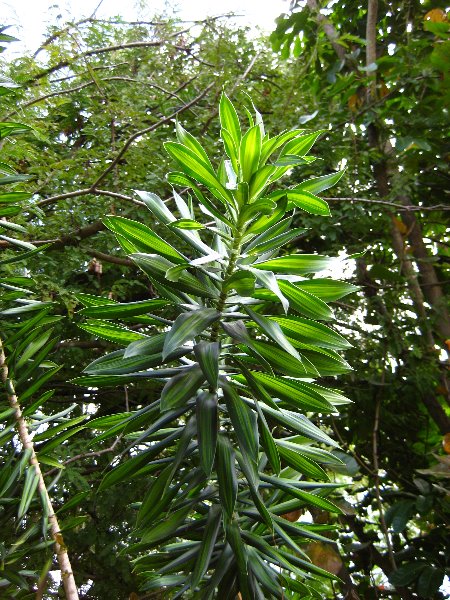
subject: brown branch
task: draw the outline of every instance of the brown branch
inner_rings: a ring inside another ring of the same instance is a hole
[[[136,199],[135,198],[107,190],[98,190],[100,189],[90,188],[85,188],[62,194],[57,195],[38,201],[35,205],[42,207],[63,200],[76,197],[88,195],[107,196],[126,201],[128,201],[141,206],[145,206],[145,203]]]
[[[65,466],[72,463],[89,458],[98,457],[104,454],[108,453],[113,452],[121,439],[122,436],[118,436],[114,442],[110,447],[101,450],[82,453],[75,455],[64,461],[61,464]],[[58,472],[60,468],[56,467],[51,469],[45,473],[45,476],[50,476]]]
[[[127,258],[119,257],[111,255],[91,249],[84,249],[85,252],[94,257],[109,263],[121,265],[131,267],[135,266],[135,263],[131,260]]]
[[[396,208],[406,212],[423,211],[432,211],[436,210],[445,211],[450,211],[450,206],[442,204],[428,207],[424,206],[418,206],[387,201],[388,200],[381,200],[365,198],[351,197],[343,197],[339,198],[335,197],[327,197],[323,200],[334,202],[349,202],[366,203],[383,205]]]
[[[52,66],[47,68],[25,81],[22,85],[26,86],[36,82],[48,75],[71,65],[75,62],[90,56],[97,56],[103,54],[111,53],[116,51],[137,48],[156,47],[160,47],[169,42],[167,40],[160,40],[156,41],[137,41],[91,49],[80,53],[76,55],[70,60],[64,60]],[[206,63],[193,54],[192,49],[187,46],[179,46],[172,44],[172,47],[211,67],[215,66],[208,63]],[[178,31],[171,34],[167,39],[171,39],[180,35],[184,31]]]
[[[1,379],[5,388],[10,406],[13,410],[19,436],[23,449],[30,452],[29,464],[34,467],[38,483],[37,487],[41,496],[45,501],[48,512],[48,520],[52,537],[55,543],[55,550],[61,573],[62,580],[67,600],[79,600],[77,589],[71,564],[56,515],[51,501],[34,447],[25,419],[22,414],[21,408],[8,372],[2,341],[0,339],[0,363]]]

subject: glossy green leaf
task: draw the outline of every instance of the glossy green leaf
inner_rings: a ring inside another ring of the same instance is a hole
[[[138,248],[142,251],[152,253],[156,253],[176,262],[182,262],[186,259],[176,250],[156,234],[150,228],[143,224],[123,217],[114,216],[110,216],[103,219],[103,223],[112,231],[116,234],[121,235],[131,242],[138,243]]]
[[[217,448],[216,467],[219,489],[219,495],[222,506],[229,518],[232,517],[236,500],[238,487],[235,460],[235,453],[228,439],[222,435],[218,435]]]
[[[223,202],[227,202],[230,195],[220,183],[211,167],[206,163],[194,152],[182,144],[174,142],[166,142],[164,146],[166,150],[178,163],[183,172],[197,181],[206,185],[213,195]]]
[[[305,156],[313,146],[318,137],[324,133],[327,133],[327,130],[320,130],[313,133],[301,135],[287,142],[281,151],[280,156],[281,157],[289,155]]]
[[[214,322],[220,318],[220,314],[214,309],[204,308],[179,315],[166,336],[163,349],[163,358],[164,358],[187,341],[193,339],[203,332]]]
[[[258,460],[259,440],[256,414],[240,397],[235,388],[230,383],[224,383],[222,387],[229,415],[240,446],[243,452],[247,454],[252,461],[256,464]]]
[[[283,461],[298,472],[306,476],[318,480],[329,480],[324,470],[315,462],[308,457],[301,454],[288,447],[287,447],[279,443],[277,445],[280,456]]]
[[[219,106],[219,112],[221,127],[228,132],[231,137],[236,148],[239,148],[241,137],[241,129],[237,113],[233,105],[225,93],[222,93]]]
[[[262,331],[265,334],[289,354],[301,362],[301,358],[297,351],[287,339],[283,333],[279,325],[275,322],[259,314],[245,306],[245,310]]]
[[[89,306],[81,310],[79,314],[99,319],[122,319],[128,317],[139,316],[159,309],[170,304],[165,300],[159,299],[149,300],[126,303],[103,304],[98,306]]]
[[[21,519],[26,514],[31,503],[33,499],[37,486],[38,486],[39,478],[34,465],[30,465],[27,469],[26,473],[25,480],[20,502],[18,509],[18,518]]]
[[[144,254],[136,253],[129,256],[150,278],[155,280],[172,289],[202,297],[214,298],[218,293],[207,288],[195,277],[186,271],[183,271],[176,282],[171,282],[166,279],[165,275],[168,270],[176,265],[173,263],[161,256],[153,254]]]
[[[280,280],[278,283],[281,290],[288,300],[292,309],[312,319],[327,320],[333,319],[333,313],[327,304],[312,294],[287,281]]]
[[[337,443],[320,429],[316,426],[303,415],[284,409],[275,410],[271,407],[267,405],[261,404],[262,410],[272,419],[284,426],[291,431],[331,446],[338,447]]]
[[[203,372],[197,365],[190,368],[186,368],[183,372],[169,379],[162,391],[160,402],[160,411],[164,412],[184,405],[196,392],[205,379]]]
[[[294,190],[287,190],[286,193],[288,200],[292,205],[305,211],[311,214],[323,216],[330,216],[330,212],[328,204],[326,201],[305,190]]]
[[[309,192],[313,194],[317,194],[335,185],[341,178],[345,174],[345,169],[332,174],[310,179],[303,182],[294,188],[294,190],[305,191]]]
[[[252,296],[255,288],[255,276],[248,271],[237,270],[224,282],[223,289],[227,291],[234,289],[240,296],[247,297]]]
[[[185,146],[194,152],[202,162],[209,166],[210,170],[214,173],[211,163],[207,154],[201,145],[196,138],[183,128],[177,120],[176,125],[176,130],[178,141]]]
[[[200,548],[192,575],[191,580],[191,586],[194,590],[198,585],[207,571],[209,566],[214,549],[221,522],[221,516],[222,514],[221,507],[217,505],[211,505],[208,514],[208,518]]]
[[[203,392],[197,398],[196,408],[197,422],[197,431],[200,465],[205,473],[209,478],[213,466],[216,453],[218,429],[219,428],[218,413],[218,401],[217,394],[207,392]]]
[[[143,334],[131,330],[124,327],[106,322],[92,320],[78,325],[80,328],[97,337],[122,345],[127,345],[133,341],[142,339],[148,337]]]
[[[210,342],[202,341],[194,346],[194,354],[208,382],[215,391],[218,385],[219,368],[220,342]]]
[[[294,285],[299,288],[316,296],[326,302],[338,300],[343,297],[349,294],[359,290],[359,288],[349,283],[335,280],[318,278],[315,279],[298,282]]]
[[[315,273],[330,268],[337,259],[329,257],[317,255],[297,254],[292,254],[273,259],[263,262],[254,264],[256,268],[266,271],[271,271],[275,273],[286,274],[292,274],[301,275]]]
[[[334,412],[334,407],[321,395],[314,390],[309,384],[292,379],[273,376],[265,373],[253,372],[252,376],[274,395],[285,401],[292,406],[297,407],[302,410],[320,412]]]
[[[192,230],[198,230],[203,229],[206,227],[205,226],[197,221],[196,221],[192,219],[182,218],[170,223],[171,227],[173,227],[181,229]]]
[[[259,126],[254,126],[248,130],[241,140],[239,150],[239,160],[242,177],[242,181],[249,183],[253,174],[257,171],[261,153],[261,131]]]
[[[319,347],[333,349],[342,349],[351,347],[351,344],[339,334],[323,324],[299,317],[287,316],[277,316],[270,318],[278,323],[285,334],[290,338],[306,344],[314,344]]]

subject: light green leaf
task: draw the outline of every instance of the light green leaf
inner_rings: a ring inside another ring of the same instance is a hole
[[[296,254],[292,254],[273,259],[263,262],[254,264],[258,268],[267,271],[271,271],[275,273],[281,273],[302,275],[321,271],[330,268],[337,259],[319,255]]]
[[[225,93],[222,93],[219,106],[219,116],[222,129],[227,131],[231,137],[236,148],[239,148],[241,139],[241,129],[237,113],[233,105]]]
[[[243,137],[240,144],[239,155],[239,160],[242,177],[241,181],[249,183],[253,174],[257,171],[261,152],[261,131],[259,126],[254,126],[249,129]]]
[[[137,246],[140,251],[152,253],[156,253],[176,262],[184,262],[185,258],[176,250],[151,230],[150,228],[143,224],[123,217],[113,216],[109,216],[102,220],[105,226],[116,234],[120,235]]]
[[[280,289],[289,301],[290,305],[294,310],[299,312],[312,319],[327,320],[333,319],[334,316],[331,310],[326,303],[312,294],[299,288],[295,285],[287,281],[280,280],[278,283]]]
[[[89,306],[81,310],[79,314],[99,319],[123,319],[123,318],[143,315],[149,312],[152,312],[170,304],[167,300],[158,299],[124,303],[119,303],[109,304],[105,303],[98,306]]]

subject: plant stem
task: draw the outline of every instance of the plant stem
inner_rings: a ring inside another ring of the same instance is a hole
[[[9,403],[12,409],[14,409],[14,414],[20,439],[24,450],[30,450],[30,456],[29,463],[34,467],[38,480],[38,489],[47,506],[51,535],[55,542],[55,549],[60,570],[66,598],[68,600],[79,600],[79,597],[70,561],[57,518],[52,505],[36,453],[35,454],[34,445],[30,437],[27,425],[22,413],[19,401],[16,395],[13,383],[9,377],[8,369],[2,343],[0,339],[0,363],[1,379],[5,387]]]
[[[244,229],[240,224],[239,219],[238,218],[237,231],[231,249],[228,265],[224,275],[220,294],[217,302],[216,309],[220,313],[223,311],[228,292],[225,288],[225,283],[229,277],[233,274],[236,264],[236,262],[239,256],[244,233]],[[215,342],[218,338],[220,321],[215,321],[212,327],[210,341]]]

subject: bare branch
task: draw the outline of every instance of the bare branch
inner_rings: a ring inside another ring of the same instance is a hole
[[[389,206],[400,209],[403,211],[432,211],[436,210],[445,211],[450,211],[450,206],[442,204],[432,206],[428,207],[424,206],[407,205],[391,202],[384,200],[370,199],[366,198],[350,197],[343,197],[339,198],[335,197],[327,197],[323,200],[334,202],[352,202],[363,203],[378,204],[382,205]]]

